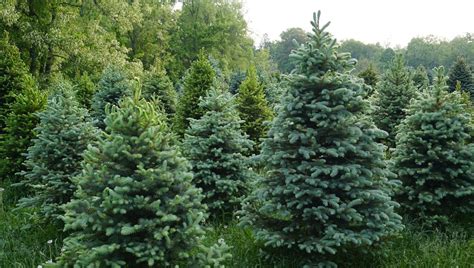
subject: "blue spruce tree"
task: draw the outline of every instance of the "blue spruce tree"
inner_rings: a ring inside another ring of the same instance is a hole
[[[291,56],[295,61],[296,67],[289,78],[289,86],[263,145],[261,156],[266,172],[256,189],[244,203],[242,225],[253,226],[256,238],[268,247],[293,250],[306,255],[309,264],[331,264],[329,254],[335,254],[349,247],[370,245],[402,229],[401,218],[394,210],[399,205],[390,198],[392,183],[387,178],[391,175],[384,160],[383,146],[374,140],[384,136],[384,132],[377,129],[366,114],[369,103],[362,97],[365,93],[363,81],[349,73],[356,61],[350,58],[350,54],[337,52],[336,42],[326,30],[329,23],[321,27],[319,13],[314,15],[313,32],[309,42],[295,51]]]
[[[28,149],[25,164],[26,170],[21,174],[25,177],[20,184],[30,189],[31,196],[20,199],[19,207],[37,207],[40,219],[49,222],[60,222],[60,217],[65,214],[61,206],[70,201],[76,188],[71,179],[81,171],[82,154],[90,143],[94,142],[99,134],[99,130],[93,126],[86,108],[81,108],[79,103],[75,98],[73,88],[68,84],[62,81],[55,89],[48,101],[46,109],[38,115],[40,121],[35,130],[37,136]]]
[[[415,101],[408,109],[408,116],[401,124],[396,137],[396,147],[392,157],[393,163],[392,170],[397,174],[403,185],[398,197],[401,204],[407,214],[432,224],[445,223],[453,216],[474,213],[474,146],[472,138],[473,129],[471,109],[461,95],[460,90],[449,93],[443,68],[435,69],[436,76],[432,88],[423,92],[422,96]]]
[[[212,89],[201,101],[199,106],[206,113],[199,119],[191,119],[191,124],[186,132],[183,144],[183,150],[185,157],[191,161],[195,185],[203,190],[204,198],[203,202],[207,204],[213,217],[231,214],[239,208],[243,197],[247,194],[249,181],[252,175],[249,169],[249,160],[244,154],[251,149],[252,143],[239,127],[241,123],[234,99],[230,93]]]

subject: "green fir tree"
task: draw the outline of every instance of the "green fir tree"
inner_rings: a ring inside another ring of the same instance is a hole
[[[258,79],[256,70],[254,66],[251,66],[248,71],[246,78],[239,87],[239,91],[237,95],[237,108],[241,119],[243,120],[242,129],[255,144],[251,153],[258,154],[260,147],[260,139],[266,135],[268,128],[265,124],[266,121],[270,121],[273,115],[272,111],[267,102],[264,89]]]
[[[97,90],[93,97],[91,106],[92,110],[92,116],[95,121],[95,125],[101,129],[105,129],[105,109],[107,105],[117,105],[119,101],[122,97],[130,95],[132,90],[131,83],[126,77],[122,70],[121,71],[118,67],[110,66],[106,69],[105,69],[99,82],[97,88]]]
[[[361,72],[358,76],[364,80],[365,84],[368,84],[366,85],[370,86],[370,91],[366,93],[370,96],[373,92],[379,80],[378,74],[372,64],[370,64],[365,70]]]
[[[429,80],[428,73],[423,65],[419,65],[414,71],[412,78],[414,84],[418,89],[420,91],[429,87]]]
[[[13,182],[18,182],[21,178],[17,173],[23,169],[23,163],[25,160],[25,154],[30,146],[32,140],[36,135],[35,128],[39,121],[36,113],[44,108],[46,101],[46,94],[34,87],[27,87],[20,92],[12,95],[14,102],[8,105],[8,113],[6,118],[4,131],[0,136],[0,178],[5,179],[9,179]],[[23,191],[18,189],[16,191]]]
[[[268,247],[278,248],[286,252],[293,250],[305,256],[308,265],[332,265],[330,256],[351,247],[360,246],[369,246],[402,229],[401,218],[394,210],[399,205],[389,197],[395,183],[387,179],[391,175],[384,160],[383,146],[375,141],[386,134],[377,129],[366,114],[369,104],[363,97],[365,90],[362,80],[353,76],[350,72],[356,62],[348,53],[338,53],[336,42],[325,30],[330,23],[320,26],[320,12],[314,15],[313,30],[310,41],[295,51],[291,56],[297,66],[289,77],[289,87],[263,145],[261,158],[266,171],[258,187],[244,203],[241,225],[253,227],[256,238]]]
[[[206,218],[205,205],[201,205],[202,196],[201,191],[193,186],[189,163],[180,154],[174,143],[174,137],[166,125],[164,115],[157,112],[154,104],[140,99],[138,90],[133,97],[126,97],[119,102],[119,107],[115,106],[107,109],[106,132],[95,145],[89,147],[84,156],[83,172],[73,181],[79,186],[72,201],[65,206],[65,231],[71,234],[64,240],[64,250],[58,261],[59,267],[175,267],[180,264],[198,264],[191,252],[199,247],[204,231],[200,223]],[[217,248],[210,248],[205,255],[212,259],[210,253],[215,252]]]
[[[200,97],[204,97],[213,85],[215,78],[215,71],[210,63],[203,53],[201,53],[198,59],[192,63],[184,82],[184,91],[179,101],[173,127],[175,131],[180,137],[184,136],[185,131],[189,126],[189,119],[199,119],[205,112],[198,106]]]
[[[473,126],[470,122],[471,116],[458,91],[449,94],[443,67],[435,69],[436,76],[433,87],[425,91],[420,98],[410,105],[407,116],[399,128],[397,136],[397,145],[392,157],[393,163],[392,170],[397,174],[403,185],[398,197],[406,213],[417,218],[421,218],[429,223],[447,223],[451,216],[472,214],[474,210],[474,145],[472,141]]]
[[[28,72],[27,68],[21,59],[20,54],[17,48],[9,43],[8,37],[0,38],[0,134],[4,132],[6,118],[9,112],[9,104],[13,102],[15,98],[15,95],[26,89],[35,87],[34,80]]]
[[[448,85],[450,91],[455,91],[457,81],[460,81],[462,89],[469,93],[472,99],[474,99],[474,82],[472,74],[472,70],[463,57],[459,57],[451,69],[449,73]]]
[[[213,217],[218,217],[224,215],[230,215],[239,208],[242,198],[248,193],[248,184],[253,174],[249,171],[249,160],[243,155],[251,148],[252,143],[240,129],[241,121],[235,106],[234,99],[228,91],[224,93],[216,89],[212,89],[198,105],[207,112],[199,119],[192,119],[190,126],[186,132],[183,144],[183,151],[186,158],[191,162],[195,185],[203,190],[204,198],[203,202],[207,204]]]
[[[85,73],[78,78],[76,85],[76,96],[78,103],[89,110],[91,109],[92,101],[96,89],[95,85],[88,75],[89,74]]]
[[[26,170],[21,174],[25,177],[20,184],[29,189],[30,196],[23,198],[19,201],[19,207],[36,207],[40,219],[49,222],[61,222],[60,217],[64,215],[64,210],[60,207],[70,201],[76,188],[71,179],[80,173],[81,169],[82,154],[90,143],[94,142],[99,135],[99,130],[94,127],[85,108],[80,108],[78,102],[75,98],[75,93],[69,83],[63,82],[57,85],[48,101],[47,108],[39,114],[40,121],[35,130],[37,137],[32,141],[32,145],[28,150],[27,159],[25,163]]]
[[[173,84],[164,71],[152,71],[146,75],[143,85],[142,90],[144,98],[148,100],[153,100],[157,102],[160,109],[164,111],[169,119],[173,118],[176,112],[177,98],[177,94],[174,88]]]
[[[406,113],[405,109],[407,108],[411,101],[417,94],[417,90],[413,82],[411,75],[404,62],[403,55],[397,54],[395,58],[382,78],[374,94],[373,99],[374,108],[372,116],[377,127],[389,133],[385,143],[389,148],[393,148],[395,145],[396,128],[405,117]]]

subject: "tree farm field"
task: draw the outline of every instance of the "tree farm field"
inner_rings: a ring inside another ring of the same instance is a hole
[[[455,6],[430,1],[430,7],[401,0],[388,10],[367,0],[354,2],[320,1],[221,0],[59,1],[7,0],[0,3],[0,268],[205,267],[267,268],[316,267],[460,267],[474,268],[474,48],[468,2]],[[396,22],[395,13],[405,18]]]

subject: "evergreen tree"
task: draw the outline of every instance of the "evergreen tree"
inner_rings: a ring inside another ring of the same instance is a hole
[[[372,116],[377,127],[389,133],[389,135],[386,139],[386,144],[391,148],[393,148],[395,144],[396,127],[400,124],[401,120],[406,116],[405,110],[408,106],[412,98],[416,97],[417,91],[412,80],[410,72],[405,66],[402,55],[398,54],[393,61],[384,75],[375,92],[373,102],[375,107],[374,108]]]
[[[204,97],[206,93],[213,85],[215,78],[215,72],[203,53],[201,53],[198,59],[192,63],[184,82],[184,91],[180,99],[177,109],[174,124],[174,130],[179,136],[183,136],[189,125],[189,118],[198,119],[205,113],[198,105],[200,97]]]
[[[143,97],[148,100],[155,99],[158,103],[159,107],[165,112],[168,118],[173,118],[176,111],[177,99],[177,95],[172,82],[166,75],[164,71],[152,71],[154,72],[148,73],[143,84]]]
[[[28,149],[27,159],[25,163],[26,171],[21,173],[25,178],[20,184],[30,189],[31,196],[23,198],[19,201],[19,207],[39,207],[38,214],[42,220],[49,222],[59,222],[60,218],[64,213],[60,206],[70,201],[76,188],[71,179],[79,174],[82,155],[88,145],[94,141],[100,132],[93,125],[85,108],[79,108],[79,104],[75,98],[71,85],[63,82],[58,84],[48,101],[47,108],[39,114],[40,123],[35,129],[37,136]]]
[[[429,84],[429,79],[428,74],[424,66],[423,65],[419,65],[414,72],[412,79],[414,83],[414,84],[418,89],[420,91],[424,89],[428,88]]]
[[[472,99],[474,99],[474,82],[471,67],[466,63],[465,58],[459,57],[454,65],[451,69],[449,75],[448,85],[450,91],[454,91],[456,86],[457,81],[460,81],[462,89],[469,93]]]
[[[374,68],[372,64],[370,64],[365,70],[358,75],[361,78],[363,78],[364,82],[371,87],[372,90],[369,93],[368,91],[368,95],[370,95],[373,93],[373,89],[375,89],[375,87],[379,79],[378,80],[378,75]]]
[[[117,105],[120,99],[123,97],[131,94],[131,83],[127,79],[125,75],[118,67],[110,66],[104,71],[100,80],[98,84],[97,90],[93,97],[91,106],[92,108],[92,115],[95,121],[95,125],[101,129],[105,129],[105,107],[108,105]]]
[[[393,209],[399,205],[390,198],[390,188],[394,183],[386,179],[390,174],[385,164],[382,145],[374,141],[386,133],[377,129],[365,114],[370,103],[362,98],[365,93],[363,81],[353,76],[349,73],[356,61],[350,58],[350,54],[337,52],[336,42],[325,29],[329,25],[319,26],[320,12],[314,15],[313,30],[310,42],[300,48],[291,55],[297,66],[289,77],[290,87],[284,98],[263,145],[261,157],[267,172],[259,183],[260,187],[244,202],[242,225],[252,225],[255,231],[256,238],[267,246],[288,250],[293,249],[307,255],[307,261],[328,264],[329,258],[326,254],[333,254],[348,247],[371,245],[384,237],[402,229],[401,218]]]
[[[20,54],[17,48],[9,43],[8,37],[0,38],[0,133],[4,132],[6,118],[9,111],[8,104],[14,101],[14,95],[20,93],[22,90],[34,87],[34,80],[29,74],[27,69],[20,57]]]
[[[251,152],[258,153],[260,146],[260,139],[264,137],[268,129],[268,128],[263,122],[271,120],[273,114],[265,97],[265,92],[262,86],[258,80],[256,70],[254,66],[251,66],[248,71],[246,78],[241,85],[237,97],[237,108],[241,119],[243,120],[242,129],[255,144]]]
[[[95,90],[95,85],[88,75],[87,72],[79,77],[76,87],[76,97],[79,104],[86,108],[90,110],[91,108],[92,101],[96,88]]]
[[[393,155],[393,163],[392,170],[397,173],[403,185],[398,197],[407,213],[417,217],[424,217],[427,222],[447,222],[450,217],[457,214],[474,213],[474,145],[472,141],[473,126],[470,122],[470,116],[459,92],[448,93],[443,67],[434,70],[437,76],[432,89],[424,92],[420,98],[410,105],[407,116],[399,128],[397,136],[397,145]]]
[[[204,232],[201,223],[205,218],[205,206],[201,204],[202,196],[199,190],[192,185],[192,175],[189,164],[179,153],[174,143],[173,135],[166,126],[164,115],[157,113],[153,104],[139,99],[139,93],[132,97],[126,97],[119,102],[120,107],[113,107],[107,110],[106,125],[106,132],[94,146],[90,146],[84,155],[83,172],[74,180],[78,188],[72,201],[65,206],[65,231],[72,233],[64,242],[64,251],[58,260],[61,267],[174,267],[180,263],[193,262],[190,252],[199,244]]]
[[[246,77],[246,72],[242,71],[237,71],[233,73],[232,72],[229,83],[229,91],[233,94],[237,94],[240,86],[245,79]]]
[[[187,130],[183,144],[183,151],[187,159],[191,161],[195,185],[203,190],[204,198],[203,202],[207,204],[212,216],[220,216],[224,214],[231,214],[240,207],[242,197],[247,194],[248,184],[251,174],[249,170],[249,160],[243,155],[252,145],[240,128],[241,121],[235,106],[233,97],[227,92],[223,93],[216,89],[212,89],[199,105],[206,113],[199,119],[192,119],[190,126]]]
[[[46,94],[33,87],[27,87],[20,92],[12,95],[14,102],[8,105],[8,114],[5,123],[4,133],[0,134],[0,178],[4,179],[9,178],[18,183],[19,177],[17,173],[21,171],[25,160],[24,155],[31,144],[31,140],[35,137],[36,133],[34,129],[39,121],[36,113],[44,108],[46,101]]]

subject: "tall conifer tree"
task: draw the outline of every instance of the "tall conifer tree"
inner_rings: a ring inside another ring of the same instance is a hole
[[[8,112],[6,119],[4,133],[0,134],[0,177],[13,179],[12,182],[17,182],[21,179],[18,174],[23,168],[23,162],[26,160],[24,155],[31,144],[32,139],[36,136],[35,128],[39,121],[36,113],[42,110],[46,103],[46,94],[34,87],[29,87],[18,93],[12,95],[14,99],[13,103],[8,105]]]
[[[152,100],[153,99],[158,102],[158,106],[164,111],[169,119],[173,118],[175,114],[176,110],[177,100],[177,94],[174,88],[173,84],[164,71],[160,70],[154,70],[146,75],[143,85],[143,97],[148,100]]]
[[[81,168],[82,154],[90,143],[94,142],[99,135],[99,130],[94,127],[85,108],[80,108],[71,85],[65,82],[61,82],[57,85],[48,101],[47,109],[38,114],[40,121],[35,130],[37,136],[32,142],[32,146],[28,148],[27,160],[25,162],[26,169],[22,174],[25,178],[20,184],[30,189],[30,196],[20,199],[19,207],[37,207],[40,218],[45,221],[59,223],[64,213],[61,206],[70,201],[76,188],[72,181],[73,177],[79,174]]]
[[[259,144],[261,143],[260,139],[266,135],[268,128],[264,123],[272,119],[272,111],[267,102],[264,89],[258,79],[256,70],[254,66],[251,66],[248,71],[246,78],[239,87],[239,91],[237,97],[237,108],[241,118],[243,120],[242,127],[243,130],[255,144],[251,152],[258,154],[260,148]]]
[[[289,87],[263,145],[261,158],[265,165],[266,174],[259,183],[260,187],[245,201],[242,224],[253,226],[257,239],[270,247],[295,250],[302,254],[306,254],[308,263],[330,264],[328,254],[333,254],[348,247],[371,245],[384,237],[402,229],[401,217],[393,210],[399,205],[390,198],[392,182],[387,179],[391,174],[386,167],[382,145],[375,141],[385,133],[377,129],[366,114],[369,104],[363,97],[365,84],[350,73],[356,61],[350,58],[350,54],[337,52],[336,42],[326,30],[329,23],[321,27],[319,13],[314,15],[313,30],[310,41],[291,54],[297,65],[289,78]]]
[[[107,105],[117,105],[119,101],[122,97],[130,95],[132,90],[131,84],[125,75],[122,70],[114,66],[110,66],[106,69],[105,69],[100,80],[96,91],[93,97],[91,106],[92,110],[92,115],[95,121],[95,125],[101,129],[105,129],[105,109]]]
[[[395,145],[396,128],[405,117],[406,115],[405,109],[407,108],[410,102],[417,94],[417,90],[413,82],[411,75],[404,62],[403,56],[398,54],[393,61],[384,75],[375,92],[373,101],[374,105],[373,118],[377,127],[389,133],[389,135],[386,139],[386,144],[392,149]]]
[[[191,163],[195,175],[194,180],[196,186],[203,189],[204,198],[203,202],[207,204],[212,216],[216,217],[225,214],[230,215],[239,208],[243,197],[247,194],[251,173],[249,169],[249,160],[244,155],[246,151],[250,150],[252,143],[240,129],[240,119],[234,103],[234,99],[228,91],[224,93],[217,89],[212,89],[199,105],[206,113],[199,119],[192,119],[190,127],[186,132],[184,142],[184,154]]]
[[[174,122],[174,129],[177,134],[182,137],[189,126],[189,118],[198,119],[205,113],[199,106],[199,98],[204,96],[211,88],[215,79],[215,71],[210,63],[203,53],[201,53],[196,61],[193,62],[185,79],[184,84],[184,91],[181,97],[178,105]]]
[[[458,80],[461,84],[461,88],[470,94],[472,100],[474,100],[474,82],[471,68],[463,57],[459,57],[450,71],[449,76],[448,84],[450,91],[454,91]]]
[[[442,222],[446,223],[451,216],[470,213],[474,213],[474,145],[472,141],[473,126],[471,122],[471,115],[459,92],[449,93],[443,68],[435,69],[436,77],[432,89],[427,91],[409,107],[407,117],[400,126],[397,136],[397,145],[393,155],[393,164],[392,169],[403,183],[402,189],[398,196],[400,202],[407,213],[418,218],[420,216],[430,223]]]
[[[119,102],[119,107],[108,107],[105,123],[107,128],[101,139],[84,154],[83,171],[75,180],[78,188],[72,201],[65,206],[65,230],[71,234],[64,240],[64,250],[58,261],[61,267],[172,267],[191,264],[204,267],[191,253],[200,244],[204,232],[201,223],[206,218],[205,205],[201,204],[202,196],[201,191],[193,186],[189,163],[180,154],[174,143],[174,137],[166,125],[164,115],[157,112],[154,105],[141,99],[138,92],[132,97],[126,97]],[[217,252],[215,247],[202,256],[209,261],[214,261],[219,265],[212,252]]]

